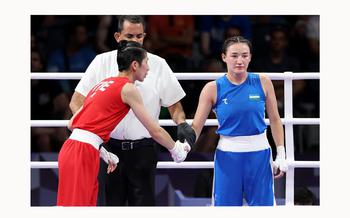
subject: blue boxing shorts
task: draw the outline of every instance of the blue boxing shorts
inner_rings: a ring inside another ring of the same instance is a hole
[[[271,206],[275,205],[273,177],[271,149],[266,138],[266,133],[257,135],[233,137],[221,136],[218,146],[215,153],[214,166],[214,171],[213,194],[212,202],[214,206],[243,206],[243,197],[249,206]]]

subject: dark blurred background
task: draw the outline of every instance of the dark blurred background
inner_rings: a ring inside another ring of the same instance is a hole
[[[230,36],[241,35],[251,40],[253,47],[253,56],[249,68],[250,72],[275,73],[290,71],[297,73],[320,72],[319,38],[319,15],[149,15],[145,17],[146,21],[146,37],[143,45],[150,52],[165,58],[174,72],[225,72],[226,70],[220,54],[223,41]],[[97,54],[115,49],[116,45],[113,35],[116,30],[117,15],[31,15],[31,72],[84,72],[90,63]],[[72,116],[68,106],[78,80],[31,80],[31,120],[66,120]],[[158,169],[157,174],[157,205],[171,205],[175,203],[171,196],[175,190],[180,190],[185,196],[209,198],[211,195],[212,169],[187,170],[183,169]],[[47,128],[31,127],[31,161],[56,161],[61,146],[71,133],[66,129],[54,127]],[[320,104],[319,80],[293,80],[293,118],[319,118]],[[55,205],[57,185],[57,169],[31,169],[31,206]],[[319,161],[320,144],[319,135],[319,125],[294,125],[294,147],[296,160]],[[296,168],[295,173],[295,204],[319,204],[319,168]],[[188,161],[212,161],[218,138],[215,132],[216,127],[204,127],[196,148],[188,156]],[[179,80],[187,95],[181,100],[187,119],[193,119],[201,89],[207,81]],[[284,117],[283,99],[284,95],[283,81],[273,81],[277,97],[280,116]],[[285,179],[275,181],[276,195],[279,199],[284,197]],[[159,160],[171,160],[168,152],[159,146]],[[163,107],[159,119],[170,119],[167,109]],[[168,132],[176,139],[176,127],[165,127]],[[274,146],[269,127],[268,134],[274,153]],[[216,118],[213,113],[209,118]],[[170,37],[177,40],[168,40]]]

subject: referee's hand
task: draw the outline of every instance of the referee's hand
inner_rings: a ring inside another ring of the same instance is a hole
[[[193,129],[187,122],[183,122],[177,126],[177,136],[179,141],[183,143],[184,143],[186,139],[187,143],[191,146],[192,150],[195,144],[196,136],[196,135],[195,131]]]

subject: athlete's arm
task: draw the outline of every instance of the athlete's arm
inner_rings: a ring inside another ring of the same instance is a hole
[[[81,110],[82,110],[83,106],[81,106],[76,112],[76,114],[75,112],[69,121],[68,124],[68,129],[71,130],[72,130],[71,127],[72,129],[72,124],[74,119]]]
[[[83,104],[86,97],[78,92],[76,91],[75,91],[72,96],[72,98],[70,102],[69,106],[73,114],[75,114]]]
[[[192,128],[195,130],[197,139],[198,139],[206,120],[212,108],[216,101],[216,97],[217,93],[216,88],[216,83],[217,82],[214,81],[207,83],[202,90],[200,95],[198,104],[194,119],[192,124]]]
[[[159,143],[165,147],[169,150],[173,149],[175,144],[170,135],[161,127],[160,127],[159,123],[152,119],[152,118],[148,113],[143,103],[141,96],[139,92],[135,86],[129,83],[128,83],[122,88],[122,92],[121,94],[123,102],[129,105],[133,111],[136,116],[141,122],[149,132],[152,137],[153,138]]]
[[[270,125],[272,134],[276,147],[277,154],[274,163],[274,168],[275,174],[274,178],[278,178],[282,177],[287,170],[288,169],[288,165],[286,160],[284,144],[284,135],[283,126],[279,115],[276,97],[273,85],[270,79],[264,75],[259,75],[262,83],[266,98],[266,110],[270,121]]]
[[[273,85],[271,81],[268,77],[264,75],[260,75],[261,80],[263,87],[265,91],[266,99],[266,109],[268,117],[270,121],[271,133],[272,131],[273,138],[276,145],[284,145],[284,136],[283,127],[278,110],[277,102]]]

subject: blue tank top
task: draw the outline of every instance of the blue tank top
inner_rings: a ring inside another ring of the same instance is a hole
[[[247,79],[242,84],[238,85],[232,84],[225,75],[216,80],[217,90],[217,101],[213,108],[218,120],[219,126],[217,132],[218,134],[228,136],[246,136],[260,134],[264,132],[267,127],[264,120],[265,116],[265,95],[261,84],[259,74],[248,73]]]

